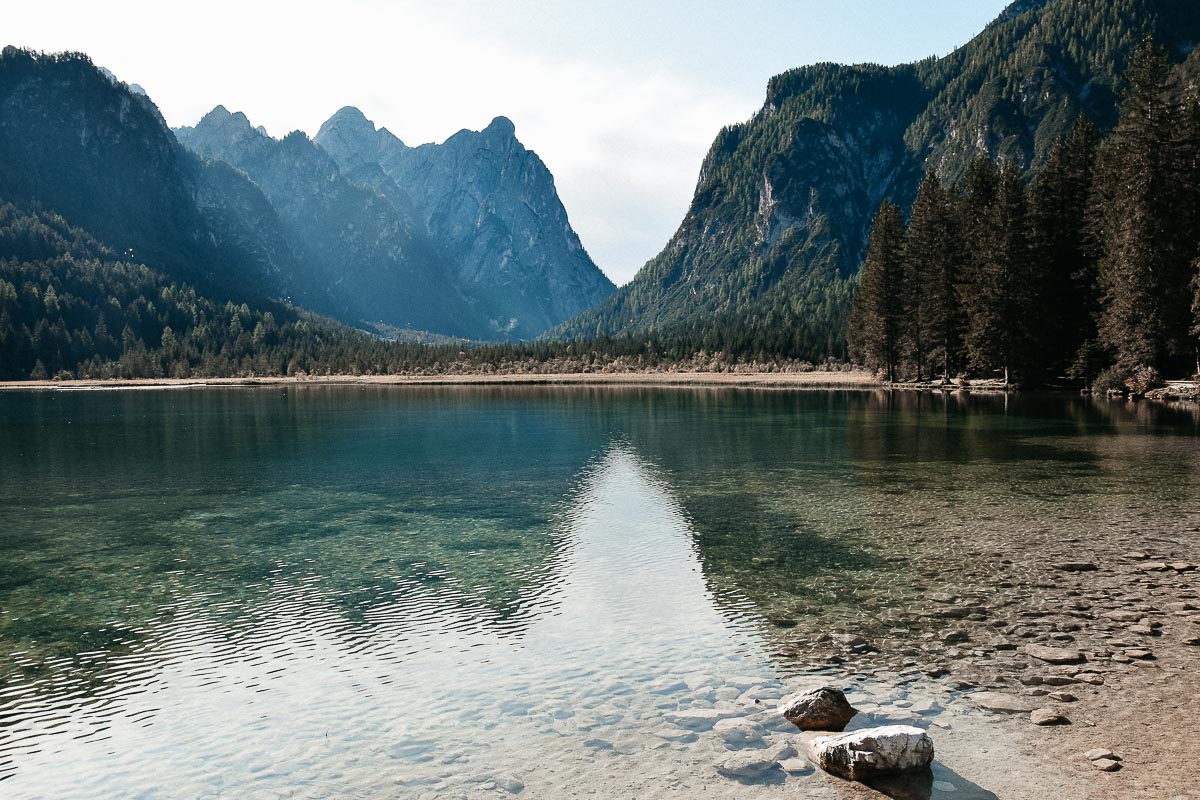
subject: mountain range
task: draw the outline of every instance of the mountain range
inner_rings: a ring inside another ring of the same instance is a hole
[[[385,130],[378,131],[355,109],[343,109],[322,128],[320,143],[297,131],[277,140],[251,125],[246,116],[218,106],[193,127],[171,131],[149,98],[76,53],[47,57],[8,47],[0,60],[0,199],[58,213],[121,255],[135,258],[174,278],[234,300],[278,298],[380,334],[420,337],[426,332],[465,339],[495,340],[531,338],[605,298],[615,288],[585,252],[557,195],[552,176],[538,156],[521,145],[510,121],[499,118],[481,132],[462,131],[444,144],[409,148]]]
[[[531,338],[598,302],[612,292],[614,287],[590,259],[571,227],[550,173],[539,158],[519,144],[511,121],[498,117],[483,132],[462,131],[443,143],[410,148],[386,129],[378,130],[357,108],[345,107],[325,123],[314,140],[297,131],[277,141],[247,119],[218,105],[194,126],[174,130],[179,142],[198,155],[234,167],[258,186],[273,206],[302,266],[291,287],[297,303],[347,321],[361,321],[382,331],[392,328],[423,330],[481,340]]]
[[[95,66],[82,53],[40,54],[9,47],[0,54],[0,197],[14,231],[48,227],[90,237],[103,260],[141,263],[155,271],[154,285],[178,284],[214,302],[247,305],[244,321],[288,308],[311,311],[355,328],[406,341],[618,339],[675,343],[674,350],[776,355],[811,359],[844,358],[846,321],[872,215],[885,198],[907,208],[930,169],[952,186],[980,154],[1036,175],[1057,141],[1084,115],[1103,133],[1115,123],[1123,73],[1135,49],[1148,35],[1161,45],[1188,85],[1200,74],[1200,5],[1169,0],[1019,0],[968,43],[946,56],[897,66],[817,64],[785,72],[770,80],[763,105],[751,119],[719,131],[701,168],[692,202],[675,235],[629,284],[617,290],[592,261],[572,228],[545,163],[521,144],[511,121],[500,116],[480,131],[463,130],[441,143],[410,146],[352,106],[340,109],[311,138],[300,131],[275,139],[244,114],[218,106],[191,127],[171,129],[146,93]],[[0,306],[0,337],[21,338],[28,365],[39,351],[68,370],[86,357],[104,309],[78,321],[44,317],[70,344],[55,352],[34,329],[44,287],[11,284],[24,316]],[[149,329],[131,339],[153,349],[162,332]],[[24,250],[0,254],[14,264]],[[146,317],[124,308],[121,319]]]

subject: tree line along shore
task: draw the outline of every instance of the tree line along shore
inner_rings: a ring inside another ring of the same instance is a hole
[[[898,207],[885,200],[874,221],[848,331],[852,356],[888,381],[945,381],[972,374],[1035,386],[1064,379],[1095,390],[1139,394],[1168,388],[1162,378],[1200,374],[1200,103],[1195,88],[1182,85],[1163,52],[1147,41],[1130,64],[1118,124],[1102,139],[1085,117],[1080,119],[1070,136],[1058,141],[1036,178],[1027,185],[1016,165],[977,158],[960,184],[944,187],[933,170],[925,177],[907,221]]]

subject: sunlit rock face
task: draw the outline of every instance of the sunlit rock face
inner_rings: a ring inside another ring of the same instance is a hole
[[[314,141],[334,158],[344,175],[376,190],[413,215],[417,226],[444,254],[455,283],[486,317],[496,336],[515,338],[531,337],[606,298],[615,288],[591,260],[573,229],[556,191],[552,175],[538,156],[519,142],[512,121],[499,116],[481,132],[462,130],[443,143],[409,147],[384,127],[379,129],[357,109],[347,106],[323,124]]]
[[[486,338],[491,326],[457,288],[444,258],[416,227],[408,211],[389,198],[342,175],[333,159],[300,131],[277,140],[255,127],[245,115],[218,106],[202,118],[195,127],[176,129],[176,135],[187,148],[204,157],[225,163],[248,176],[264,193],[280,217],[302,265],[292,286],[294,301],[354,325],[430,331],[469,338]]]

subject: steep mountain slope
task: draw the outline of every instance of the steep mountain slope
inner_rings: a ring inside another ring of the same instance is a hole
[[[961,177],[971,159],[982,153],[1036,169],[1057,137],[1065,134],[1081,112],[1105,128],[1114,121],[1118,78],[1138,42],[1151,33],[1181,61],[1200,37],[1200,5],[1164,0],[1023,0],[1011,6],[970,43],[944,58],[895,67],[818,65],[797,69],[771,79],[763,108],[751,120],[722,130],[707,155],[688,214],[666,248],[610,299],[550,333],[560,337],[632,334],[683,335],[708,347],[773,348],[808,358],[845,355],[843,333],[852,277],[861,259],[871,216],[884,197],[908,205],[925,170],[933,166],[950,183]]]
[[[421,230],[439,247],[453,267],[455,283],[499,325],[501,334],[530,337],[605,299],[615,288],[590,259],[570,225],[550,173],[539,157],[522,146],[509,119],[497,118],[483,132],[461,131],[443,143],[410,148],[386,129],[378,129],[357,109],[347,106],[324,124],[314,140],[333,157],[349,179],[372,187],[415,215]]]
[[[279,294],[294,267],[293,256],[278,236],[277,220],[260,192],[243,177],[202,161],[180,147],[150,100],[102,73],[81,54],[39,55],[8,46],[0,56],[0,199],[49,208],[100,239],[117,253],[151,265],[168,275],[229,297],[256,297]]]
[[[458,336],[485,338],[496,333],[488,318],[455,288],[445,261],[421,233],[415,232],[408,216],[387,197],[347,180],[327,153],[298,131],[278,141],[252,126],[244,114],[231,113],[219,105],[192,128],[177,129],[178,139],[197,154],[224,162],[248,176],[262,190],[281,219],[288,239],[294,243],[302,265],[296,280],[294,299],[301,304],[351,322],[376,323],[403,329],[430,330]]]

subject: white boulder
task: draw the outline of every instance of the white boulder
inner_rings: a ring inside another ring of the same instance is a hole
[[[860,781],[876,777],[918,771],[928,768],[934,757],[933,741],[922,729],[910,726],[894,725],[855,731],[834,736],[816,738],[811,744],[815,758],[822,769],[845,778]]]

